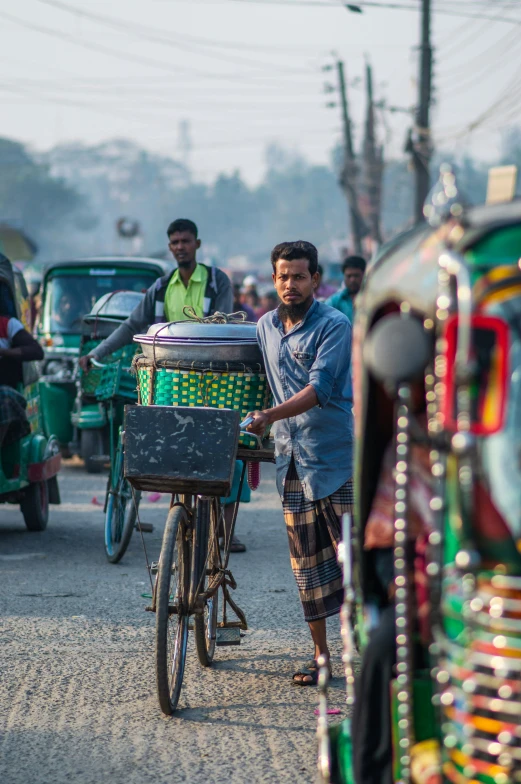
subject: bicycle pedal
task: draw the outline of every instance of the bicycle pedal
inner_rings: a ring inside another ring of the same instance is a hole
[[[149,567],[150,573],[153,574],[158,574],[159,562],[152,562]]]
[[[224,628],[218,628],[216,630],[216,646],[225,646],[240,645],[241,639],[240,627]]]
[[[154,524],[141,522],[140,524],[136,523],[134,527],[135,527],[135,529],[144,533],[152,533],[154,529],[153,525]]]

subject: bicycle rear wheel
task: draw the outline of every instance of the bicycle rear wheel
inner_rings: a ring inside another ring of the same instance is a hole
[[[137,508],[140,498],[140,493],[136,491],[134,504],[131,487],[123,475],[124,466],[123,457],[123,450],[120,437],[118,444],[115,459],[109,475],[107,492],[108,496],[105,515],[105,549],[107,558],[112,564],[120,561],[127,549],[136,523]]]
[[[191,581],[193,594],[194,586],[199,588],[198,593],[206,593],[212,582],[212,577],[217,576],[220,563],[218,540],[218,526],[222,509],[219,499],[215,498],[209,499],[198,498],[194,536],[193,561]],[[203,613],[194,615],[194,633],[197,653],[201,665],[207,667],[212,665],[215,651],[217,622],[218,618],[218,590],[213,595],[205,599]]]
[[[187,536],[187,514],[184,506],[176,505],[170,511],[166,522],[161,551],[156,586],[156,671],[158,698],[162,712],[166,715],[171,715],[177,707],[183,680],[188,636],[188,623],[190,554]]]

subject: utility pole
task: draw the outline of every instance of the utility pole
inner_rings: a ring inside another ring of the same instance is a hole
[[[367,199],[367,213],[370,235],[376,245],[381,244],[380,214],[381,210],[381,189],[383,166],[383,148],[376,145],[374,102],[373,93],[372,68],[368,62],[366,68],[366,81],[367,107],[363,148],[365,191]]]
[[[415,201],[415,217],[417,221],[423,221],[423,205],[430,189],[430,161],[432,152],[430,126],[430,115],[432,72],[431,19],[431,0],[422,0],[421,25],[421,39],[419,65],[419,94],[418,98],[416,140],[410,140],[407,149],[411,152],[416,176]]]
[[[355,160],[349,113],[349,109],[343,62],[339,60],[337,66],[344,132],[344,161],[340,181],[348,202],[352,237],[353,252],[358,255],[362,255],[362,239],[364,224],[359,211],[356,184],[358,169]]]

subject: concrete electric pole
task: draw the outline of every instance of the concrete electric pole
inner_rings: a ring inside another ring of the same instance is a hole
[[[415,190],[415,221],[423,221],[423,206],[430,188],[430,163],[432,152],[430,125],[430,114],[432,75],[431,17],[431,0],[421,0],[422,9],[421,16],[421,37],[419,67],[419,89],[415,138],[410,140],[408,148],[412,155],[416,181]]]
[[[347,94],[343,62],[339,60],[336,64],[337,68],[342,111],[344,138],[344,159],[340,182],[345,193],[349,208],[353,252],[358,255],[362,255],[362,240],[364,225],[358,205],[357,188],[358,167],[355,160]]]
[[[381,146],[377,146],[375,130],[375,119],[372,74],[372,69],[369,63],[366,63],[366,82],[367,104],[364,141],[363,146],[364,172],[364,188],[367,199],[367,221],[371,238],[377,247],[382,241],[380,224],[381,212],[381,199],[383,164],[383,150]]]

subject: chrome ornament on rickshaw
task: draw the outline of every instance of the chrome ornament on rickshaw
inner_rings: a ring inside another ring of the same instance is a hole
[[[392,782],[475,784],[506,784],[521,780],[521,396],[521,201],[463,209],[452,172],[444,169],[428,214],[430,223],[406,234],[375,258],[357,302],[353,355],[357,420],[356,519],[346,532],[341,553],[346,574],[346,599],[341,617],[348,704],[353,703],[353,642],[359,642],[363,670],[368,641],[368,606],[385,606],[387,600],[375,591],[374,550],[364,550],[364,540],[384,483],[385,450],[393,452],[392,499],[387,508],[393,533],[395,663],[391,682]],[[319,725],[319,770],[321,781],[360,784],[355,728],[348,717],[341,725],[328,726],[326,698],[328,671],[323,667]],[[414,538],[417,456],[424,453],[429,468],[428,509],[422,572],[417,572],[419,538]],[[411,550],[415,546],[413,578]]]

